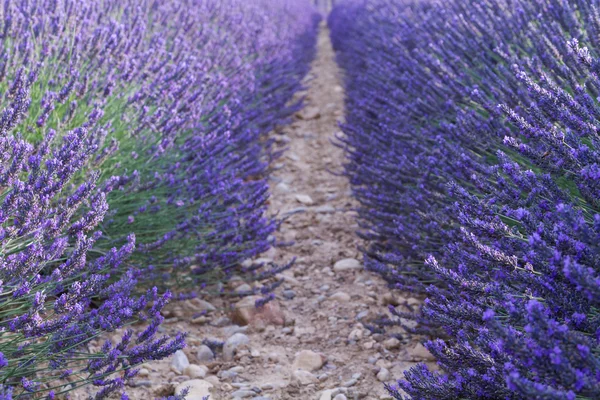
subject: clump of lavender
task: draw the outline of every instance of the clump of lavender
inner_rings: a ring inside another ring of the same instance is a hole
[[[600,216],[597,189],[599,94],[597,53],[599,18],[597,1],[501,1],[397,2],[382,0],[347,1],[337,6],[329,20],[340,63],[346,70],[348,118],[344,127],[349,160],[346,170],[360,204],[361,235],[372,244],[364,251],[368,268],[381,274],[393,288],[424,293],[427,297],[419,314],[392,307],[391,316],[383,325],[402,325],[401,318],[413,318],[421,323],[412,333],[426,333],[432,338],[425,345],[436,356],[441,372],[434,372],[422,365],[411,369],[397,385],[387,387],[395,398],[402,399],[401,389],[413,399],[591,399],[600,397],[598,345],[597,290],[600,250],[597,245]]]
[[[200,288],[212,279],[226,279],[241,261],[269,248],[275,223],[264,216],[267,189],[266,180],[268,160],[273,155],[260,136],[282,122],[299,106],[287,104],[308,66],[313,50],[317,19],[310,8],[298,2],[192,1],[5,1],[0,9],[2,45],[0,52],[0,239],[2,250],[0,274],[0,381],[4,398],[54,397],[89,382],[98,387],[98,399],[123,390],[125,381],[136,374],[135,366],[149,360],[164,358],[184,346],[182,333],[172,338],[156,335],[163,318],[159,313],[171,296],[164,285],[188,282]],[[100,350],[88,349],[91,340],[122,328],[125,332],[118,343],[105,342]],[[247,273],[262,279],[274,271],[248,269]],[[125,328],[139,320],[146,326],[139,332]]]

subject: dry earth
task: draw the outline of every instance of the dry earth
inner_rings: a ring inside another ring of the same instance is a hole
[[[188,347],[171,359],[145,365],[128,390],[132,399],[145,399],[168,395],[185,386],[192,387],[188,400],[200,400],[208,393],[211,400],[247,398],[256,400],[297,399],[335,400],[354,399],[388,399],[382,383],[400,375],[417,360],[430,360],[430,354],[414,341],[406,343],[381,335],[373,335],[359,322],[385,311],[384,303],[391,301],[384,282],[376,275],[363,271],[357,246],[355,205],[350,193],[349,182],[343,177],[330,172],[341,172],[344,152],[334,145],[335,135],[341,135],[337,122],[343,118],[343,89],[340,81],[341,73],[335,62],[327,28],[322,26],[318,42],[318,53],[306,82],[306,105],[290,125],[272,134],[278,146],[288,150],[273,168],[270,211],[286,219],[278,232],[279,240],[296,242],[291,246],[272,249],[262,259],[283,263],[297,256],[295,266],[283,274],[286,283],[277,292],[277,298],[260,312],[251,307],[230,311],[235,306],[220,299],[191,300],[170,305],[164,330],[169,333],[184,331],[189,332]],[[206,338],[215,338],[226,342],[224,349],[214,356],[201,342]],[[207,316],[194,319],[192,315],[214,306]],[[409,303],[418,301],[408,298]]]

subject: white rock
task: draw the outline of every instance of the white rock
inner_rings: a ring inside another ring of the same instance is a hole
[[[333,400],[347,400],[347,398],[344,394],[340,393],[341,394],[336,395]]]
[[[214,361],[215,357],[212,351],[209,347],[205,345],[201,345],[198,349],[196,354],[196,358],[198,362],[203,363],[209,363],[213,361]]]
[[[190,365],[189,361],[185,353],[181,350],[177,350],[174,354],[171,363],[171,369],[175,372],[179,374],[182,374],[185,369],[186,368]]]
[[[334,389],[326,389],[328,390],[323,391],[320,396],[319,399],[320,400],[332,400],[332,393],[336,390]]]
[[[353,329],[355,330],[351,331],[348,337],[348,340],[352,340],[357,341],[363,338],[363,333],[362,329]]]
[[[389,380],[390,376],[390,374],[389,370],[385,368],[381,368],[379,372],[377,374],[377,379],[382,382],[385,382]]]
[[[238,293],[250,292],[252,291],[252,287],[249,284],[245,283],[235,288],[235,292]]]
[[[275,187],[276,190],[280,192],[285,193],[290,192],[290,188],[289,185],[284,182],[279,182]]]
[[[333,268],[335,271],[339,271],[356,270],[362,269],[362,264],[357,260],[353,258],[348,258],[337,261],[336,263],[335,263]]]
[[[244,345],[249,343],[249,339],[247,335],[241,333],[237,333],[228,338],[223,347],[223,354],[225,361],[229,361],[233,360],[236,350],[239,346]]]
[[[199,379],[194,379],[180,383],[175,389],[175,393],[180,394],[186,387],[190,389],[189,390],[186,400],[203,400],[207,396],[211,396],[209,399],[212,400],[212,396],[211,390],[214,386],[213,384],[205,380]]]
[[[299,384],[304,385],[308,385],[312,383],[316,383],[317,381],[317,377],[311,373],[307,371],[303,370],[295,370],[292,375],[294,380],[298,382]]]
[[[206,376],[207,372],[208,369],[206,367],[193,364],[190,364],[189,366],[184,369],[183,373],[191,378],[195,379],[198,378],[203,378]]]
[[[318,370],[323,366],[324,362],[322,355],[310,350],[303,350],[297,353],[296,353],[292,368],[296,370],[300,369],[311,372]]]
[[[314,202],[312,198],[308,195],[304,194],[297,194],[295,197],[296,200],[300,203],[306,205],[310,205],[314,204]]]
[[[337,292],[335,293],[329,297],[330,300],[338,302],[343,303],[349,302],[351,298],[347,293],[343,292]]]

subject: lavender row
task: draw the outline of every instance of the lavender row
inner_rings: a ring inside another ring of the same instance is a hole
[[[432,371],[422,364],[407,371],[397,385],[387,386],[394,398],[431,399],[591,399],[600,397],[598,291],[600,216],[598,198],[599,124],[600,120],[598,66],[600,17],[598,1],[430,1],[347,0],[336,6],[329,21],[340,64],[345,68],[348,116],[344,128],[348,160],[346,171],[360,205],[360,233],[370,244],[364,252],[367,268],[382,275],[392,288],[425,294],[423,307],[416,311],[402,305],[390,308],[391,316],[377,322],[403,340],[413,333],[429,336],[426,346],[436,358],[441,371]],[[419,321],[415,329],[406,319]]]
[[[276,222],[266,215],[268,162],[275,156],[263,134],[285,121],[300,105],[290,102],[313,56],[317,17],[306,3],[291,1],[122,1],[6,1],[0,8],[0,93],[2,100],[0,120],[0,261],[0,381],[3,398],[52,398],[89,382],[99,387],[98,399],[123,390],[125,381],[135,375],[138,363],[166,357],[184,346],[184,333],[171,338],[157,335],[162,319],[161,310],[172,295],[168,289],[193,295],[234,274],[257,280],[268,278],[282,266],[240,268],[240,262],[270,248]],[[99,351],[89,351],[90,340],[136,322],[144,322],[145,331],[127,330],[118,344],[107,341]],[[256,287],[266,294],[277,282]]]

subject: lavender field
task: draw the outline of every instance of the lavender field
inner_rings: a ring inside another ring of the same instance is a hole
[[[292,399],[329,400],[596,400],[600,392],[600,0],[5,0],[0,8],[0,400],[68,399],[261,400]]]

